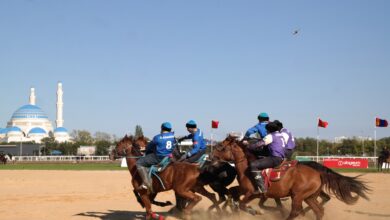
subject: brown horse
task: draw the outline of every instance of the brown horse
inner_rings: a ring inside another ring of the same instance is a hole
[[[338,199],[348,204],[352,204],[356,202],[359,197],[368,199],[365,193],[369,190],[365,184],[356,177],[347,177],[334,172],[327,168],[321,165],[312,167],[298,163],[296,166],[288,169],[283,178],[276,182],[272,182],[264,197],[275,198],[291,197],[292,201],[292,208],[290,214],[287,219],[293,219],[299,215],[303,210],[302,203],[304,200],[313,210],[317,219],[321,219],[324,214],[324,208],[317,202],[317,197],[321,194],[323,185],[326,185],[329,191],[333,192]],[[250,172],[246,153],[249,153],[244,145],[233,137],[229,136],[222,142],[215,149],[212,153],[212,160],[234,161],[238,176],[238,180],[241,192],[244,196],[239,205],[242,210],[248,210],[246,204],[258,196],[254,194],[255,188],[250,178]],[[351,194],[356,192],[357,196]]]
[[[217,203],[215,195],[206,191],[202,185],[197,184],[197,182],[200,172],[197,165],[186,163],[172,163],[163,170],[159,175],[164,185],[163,187],[157,178],[153,176],[153,189],[156,193],[173,189],[175,193],[188,201],[188,205],[182,210],[186,218],[189,217],[192,209],[202,198],[193,192],[197,192],[208,197],[215,204]],[[137,158],[141,157],[140,147],[141,141],[137,140],[133,140],[133,138],[125,136],[116,146],[111,153],[111,159],[114,159],[118,157],[126,157],[126,159],[129,171],[132,177],[132,183],[133,187],[139,195],[146,209],[146,218],[149,219],[157,218],[161,219],[161,216],[159,216],[152,211],[151,204],[152,199],[148,191],[139,187],[142,183],[142,179],[138,174],[136,167],[136,162]]]

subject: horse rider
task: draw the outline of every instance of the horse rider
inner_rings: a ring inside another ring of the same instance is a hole
[[[382,154],[385,159],[389,158],[390,154],[390,152],[386,146],[385,146],[380,153],[381,156]]]
[[[171,157],[174,148],[176,144],[176,140],[174,136],[174,132],[172,132],[172,125],[168,122],[164,122],[161,126],[161,133],[155,136],[151,142],[147,145],[146,150],[146,155],[140,158],[136,163],[137,170],[142,179],[143,183],[138,189],[148,189],[152,192],[152,181],[148,174],[148,167],[155,165],[161,162],[167,156]]]
[[[267,131],[265,127],[269,122],[269,117],[267,113],[263,112],[258,115],[258,119],[259,123],[252,127],[248,129],[246,133],[245,134],[244,138],[247,139],[252,135],[252,134],[257,133],[259,134],[261,138],[263,138],[267,135]]]
[[[187,130],[190,134],[186,136],[179,139],[179,141],[181,141],[187,139],[191,139],[193,143],[193,148],[185,154],[183,155],[181,159],[187,162],[194,163],[198,161],[201,157],[203,155],[206,153],[206,143],[203,136],[203,132],[198,128],[196,122],[193,120],[191,120],[186,123],[186,126]]]
[[[279,131],[282,135],[284,140],[285,146],[285,155],[286,159],[291,160],[295,146],[295,139],[291,132],[288,129],[284,128],[282,122],[278,121],[280,120],[275,120],[274,122],[278,127]]]
[[[249,150],[254,151],[258,150],[258,148],[268,147],[270,154],[268,157],[263,157],[254,161],[250,162],[250,166],[252,175],[257,188],[258,188],[261,193],[266,193],[267,191],[263,178],[261,174],[261,171],[266,168],[273,168],[281,164],[285,158],[284,145],[284,141],[283,136],[278,130],[279,127],[274,122],[270,122],[266,125],[266,129],[268,133],[263,139],[254,144],[249,145],[248,148]]]

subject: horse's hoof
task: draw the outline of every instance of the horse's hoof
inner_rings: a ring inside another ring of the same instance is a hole
[[[158,213],[152,213],[151,215],[151,219],[160,220],[165,220],[165,217],[162,215],[156,214]]]

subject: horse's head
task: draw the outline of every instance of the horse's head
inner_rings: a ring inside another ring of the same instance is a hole
[[[228,162],[237,160],[237,156],[239,156],[240,152],[243,153],[238,140],[237,141],[237,137],[229,135],[227,138],[220,143],[216,145],[211,155],[211,160],[213,161],[212,165],[217,165],[219,160],[220,161],[228,161]]]
[[[110,159],[113,160],[114,160],[120,157],[131,156],[141,156],[142,154],[140,151],[140,145],[137,144],[133,137],[127,135],[119,141],[116,146],[111,152],[110,155]]]
[[[148,143],[148,139],[146,137],[142,136],[141,136],[137,138],[135,138],[134,142],[134,146],[140,147],[138,148],[144,151]]]

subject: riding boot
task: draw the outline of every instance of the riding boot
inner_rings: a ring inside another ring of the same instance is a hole
[[[267,191],[266,186],[265,188],[264,180],[261,174],[261,171],[251,171],[254,179],[255,185],[256,185],[260,192],[265,194]]]
[[[151,179],[149,178],[148,171],[146,167],[137,167],[138,174],[139,174],[143,182],[143,184],[139,187],[144,189],[146,188],[151,192],[153,192]]]

